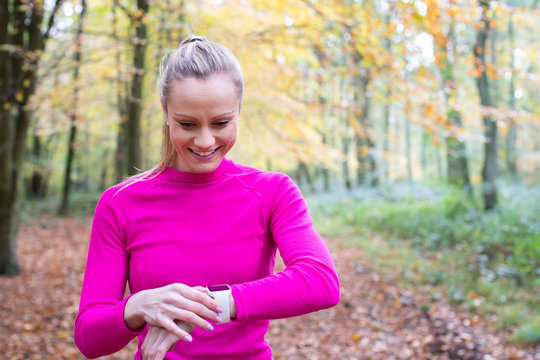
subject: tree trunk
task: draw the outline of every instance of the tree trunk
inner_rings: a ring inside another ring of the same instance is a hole
[[[1,102],[0,111],[0,274],[16,275],[21,271],[17,260],[15,244],[14,227],[14,209],[15,195],[13,191],[15,179],[14,167],[13,160],[14,162],[12,140],[15,134],[15,123],[12,117],[13,93],[13,82],[11,76],[12,72],[11,65],[12,59],[6,45],[9,44],[8,25],[10,21],[8,1],[0,2],[0,97]]]
[[[81,61],[81,56],[82,38],[84,22],[84,18],[86,10],[86,0],[82,0],[81,5],[81,11],[75,40],[74,69],[72,78],[73,84],[73,96],[72,111],[70,115],[70,133],[68,141],[68,146],[62,198],[58,211],[58,215],[66,215],[69,210],[69,200],[71,185],[72,184],[71,177],[72,164],[75,154],[75,143],[77,131],[78,105],[79,101],[78,97],[79,91],[79,72]]]
[[[369,186],[377,186],[379,182],[378,178],[376,161],[375,157],[376,145],[370,134],[371,130],[371,124],[370,120],[371,114],[371,95],[369,91],[369,86],[371,82],[371,73],[369,69],[365,69],[365,74],[359,77],[359,89],[355,91],[356,95],[356,99],[355,103],[359,103],[360,96],[363,98],[360,115],[356,117],[360,129],[355,131],[356,149],[356,156],[358,165],[357,172],[357,185],[365,184],[369,177]]]
[[[437,168],[437,177],[438,179],[442,179],[443,177],[443,166],[442,161],[441,150],[438,144],[437,144],[432,148],[434,148],[435,162],[436,160]]]
[[[515,121],[516,117],[514,113],[515,109],[515,74],[516,70],[514,66],[515,61],[514,56],[515,40],[513,24],[513,16],[511,12],[510,15],[508,29],[508,36],[510,43],[510,69],[511,73],[509,95],[509,102],[510,114],[508,122],[508,131],[506,139],[506,163],[510,178],[514,181],[518,180],[517,167],[517,127]]]
[[[41,34],[41,28],[44,10],[42,2],[33,2],[31,8],[24,6],[21,1],[15,0],[11,3],[5,0],[0,2],[0,98],[1,102],[0,117],[0,274],[15,275],[20,272],[15,249],[15,244],[18,225],[18,211],[17,204],[18,186],[25,147],[25,142],[29,126],[29,119],[28,100],[35,90],[36,78],[39,62],[39,57],[54,22],[55,15],[60,6],[61,1],[57,0],[51,13],[45,33]],[[23,53],[9,51],[12,47],[20,49]],[[9,36],[8,29],[13,36]]]
[[[342,168],[345,188],[348,190],[352,190],[352,183],[350,177],[350,175],[348,157],[350,141],[348,135],[344,135],[342,139],[342,144],[343,154],[344,158],[342,162]]]
[[[458,134],[462,127],[462,121],[460,113],[453,107],[457,90],[456,81],[454,77],[454,63],[456,54],[455,50],[456,48],[454,40],[454,27],[452,22],[448,34],[447,41],[443,46],[443,52],[445,56],[445,67],[441,69],[443,76],[443,85],[446,102],[448,108],[447,115],[447,121],[452,133],[446,138],[447,176],[448,183],[462,188],[472,194],[472,187],[470,181],[469,169],[467,152],[465,143],[459,139]]]
[[[145,56],[147,45],[147,29],[144,19],[148,12],[149,8],[148,0],[137,0],[136,12],[132,16],[132,23],[135,27],[136,35],[134,41],[133,67],[134,66],[131,82],[130,96],[128,99],[128,115],[126,136],[127,148],[127,175],[134,175],[138,173],[142,166],[141,135],[142,94],[145,71]]]
[[[404,126],[405,128],[405,151],[406,155],[407,173],[407,178],[410,183],[412,180],[412,165],[411,148],[411,144],[410,125],[408,111],[410,107],[410,102],[407,98],[405,108],[406,109],[405,114]]]
[[[329,192],[330,190],[329,168],[322,162],[319,165],[320,171],[323,181],[323,191],[325,192]],[[323,145],[327,145],[327,139],[326,141],[327,136],[321,131],[318,132],[321,134],[322,138]]]
[[[45,198],[47,189],[46,177],[44,173],[43,159],[44,157],[42,145],[41,138],[38,134],[34,133],[32,137],[33,144],[32,145],[32,153],[31,160],[33,167],[32,174],[28,182],[27,187],[27,197],[34,199],[41,199]]]
[[[494,105],[491,97],[489,80],[487,75],[486,60],[486,43],[490,28],[489,7],[489,2],[485,0],[480,1],[482,11],[482,16],[480,25],[477,31],[477,37],[474,49],[476,76],[476,84],[479,92],[482,109],[485,136],[486,140],[484,149],[485,155],[482,173],[484,206],[486,210],[494,209],[497,204],[497,188],[496,184],[497,172],[497,136],[498,130],[496,121],[492,117],[489,111]]]
[[[126,130],[127,116],[127,91],[126,87],[127,85],[123,80],[121,68],[121,47],[118,45],[120,42],[117,32],[117,17],[118,0],[113,1],[112,16],[112,36],[115,41],[116,46],[115,63],[116,67],[117,105],[118,113],[119,117],[117,133],[115,159],[115,171],[116,181],[118,182],[122,181],[125,176],[127,171],[126,158]]]
[[[393,72],[391,60],[388,60],[386,68],[387,71],[386,80],[385,100],[383,114],[383,156],[381,157],[383,170],[382,175],[384,181],[389,182],[389,169],[388,156],[390,152],[390,122],[392,102],[392,81],[391,79]],[[391,38],[389,36],[384,38],[384,46],[388,55],[388,59],[393,59]],[[390,27],[391,18],[390,16],[391,10],[385,16],[385,27]]]
[[[105,160],[102,164],[102,169],[100,177],[99,187],[99,191],[103,192],[105,190],[107,186],[107,182],[108,164],[110,161],[109,151],[106,147],[103,154],[103,159]]]
[[[385,182],[389,182],[389,165],[388,158],[390,151],[390,127],[391,105],[391,101],[392,91],[389,85],[387,87],[385,95],[386,101],[384,105],[383,115],[384,119],[383,128],[383,151],[382,162],[383,172],[382,176]]]
[[[299,161],[298,163],[297,176],[299,180],[299,186],[302,182],[302,178],[304,178],[305,179],[310,192],[315,192],[313,181],[306,164],[302,161]]]
[[[425,178],[428,176],[427,161],[427,153],[428,139],[428,135],[427,130],[423,129],[422,137],[421,142],[420,156],[420,160],[422,172],[422,177]]]

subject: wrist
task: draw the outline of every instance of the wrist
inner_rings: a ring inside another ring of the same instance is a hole
[[[237,310],[235,301],[231,291],[231,293],[229,295],[229,308],[230,318],[231,320],[235,320],[237,317]]]
[[[139,310],[139,299],[142,295],[140,291],[139,293],[133,295],[129,297],[125,304],[124,309],[124,320],[127,328],[132,331],[139,331],[143,329],[146,323],[144,319]]]
[[[221,308],[219,316],[220,318],[218,324],[228,323],[232,318],[234,319],[233,315],[236,316],[236,308],[234,300],[231,295],[232,292],[230,286],[226,284],[221,284],[219,285],[211,285],[207,287],[208,294],[215,300],[220,308]]]

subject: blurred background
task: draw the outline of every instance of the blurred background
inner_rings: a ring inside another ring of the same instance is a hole
[[[164,0],[4,0],[0,9],[0,268],[2,274],[23,276],[45,250],[34,246],[40,235],[16,238],[21,231],[58,226],[81,216],[87,224],[102,191],[128,176],[151,167],[160,159],[163,115],[156,88],[160,60],[189,35],[201,35],[230,47],[241,63],[246,83],[238,140],[229,157],[243,164],[289,174],[305,193],[319,232],[344,247],[356,247],[367,254],[375,271],[392,274],[402,284],[433,287],[435,297],[479,315],[493,314],[494,328],[506,331],[511,343],[530,349],[540,344],[540,43],[538,35],[540,20],[539,1],[413,0],[299,0],[295,1],[225,0],[182,1]],[[83,257],[89,229],[73,224],[78,240],[83,242]],[[4,324],[9,332],[30,331],[25,320],[18,325]],[[0,300],[15,283],[2,277]],[[85,258],[81,258],[77,270],[82,277]],[[77,306],[77,293],[69,306]],[[72,336],[68,330],[60,339]]]

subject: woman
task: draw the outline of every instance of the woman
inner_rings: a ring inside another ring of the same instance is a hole
[[[270,319],[290,317],[334,306],[339,300],[339,284],[335,268],[327,248],[313,227],[304,199],[295,184],[285,174],[265,172],[238,164],[224,157],[236,141],[238,118],[243,97],[244,81],[238,61],[226,47],[199,37],[186,39],[161,67],[160,94],[165,119],[163,152],[161,162],[148,172],[109,189],[102,195],[95,212],[79,312],[75,326],[75,342],[85,356],[92,358],[117,352],[137,335],[140,340],[136,359],[271,359],[271,350],[264,338]],[[286,266],[284,271],[273,274],[275,256],[278,248]],[[126,280],[132,295],[124,297]]]

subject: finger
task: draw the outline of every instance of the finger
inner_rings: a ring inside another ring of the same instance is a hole
[[[163,329],[162,330],[158,338],[156,344],[154,352],[154,358],[151,360],[163,360],[167,352],[170,351],[171,344],[176,342],[179,338]]]
[[[192,300],[185,298],[180,298],[173,304],[169,304],[173,306],[167,309],[170,314],[174,313],[174,318],[192,323],[194,325],[206,330],[212,330],[211,325],[203,319],[209,319],[215,322],[220,322],[218,318],[219,313],[211,310],[202,304]],[[198,317],[191,316],[186,318],[186,314],[181,311],[186,311],[194,314]]]
[[[208,322],[208,321],[192,311],[180,308],[173,310],[172,316],[175,320],[179,320],[188,324],[194,327],[198,327],[204,330],[209,331],[215,330],[214,329],[213,325]],[[211,313],[212,319],[219,320],[215,314],[216,313]],[[220,321],[215,321],[218,322]]]
[[[191,324],[181,321],[178,320],[174,322],[180,327],[180,328],[189,333],[191,333],[194,329],[196,327]]]
[[[217,312],[218,304],[212,297],[208,296],[206,289],[203,291],[199,290],[201,287],[194,288],[186,286],[182,284],[173,284],[179,286],[175,288],[183,297],[192,301],[203,305],[212,311]]]
[[[205,294],[208,294],[208,292],[207,288],[200,286],[196,286],[192,288],[194,289]]]
[[[192,338],[190,334],[181,328],[176,325],[172,320],[168,319],[165,321],[163,321],[162,327],[169,332],[173,334],[184,341],[188,342],[192,342]]]
[[[150,326],[143,343],[141,348],[143,360],[152,360],[153,356],[153,350],[152,350],[157,338],[158,334],[157,330],[160,329],[154,326]]]

